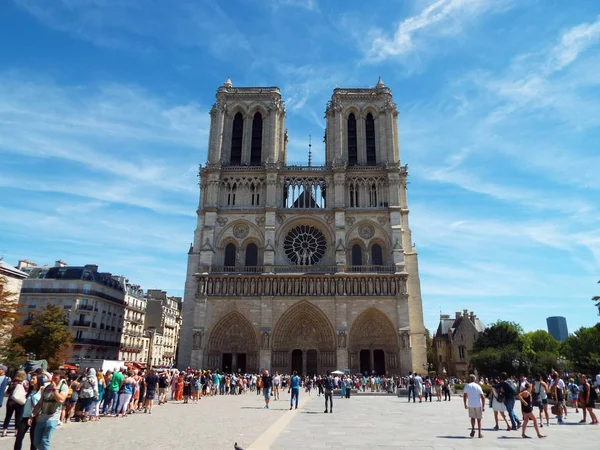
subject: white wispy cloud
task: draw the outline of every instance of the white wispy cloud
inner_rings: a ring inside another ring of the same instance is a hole
[[[367,59],[373,62],[378,62],[393,58],[397,58],[423,49],[432,37],[457,34],[463,31],[470,24],[486,14],[496,11],[504,11],[510,6],[510,2],[499,0],[495,1],[477,0],[438,0],[430,4],[417,14],[404,19],[400,22],[392,36],[373,29],[370,34],[377,35],[372,41],[367,54]]]
[[[573,27],[563,34],[558,42],[550,52],[548,66],[548,71],[554,72],[563,69],[575,61],[581,52],[597,43],[600,39],[600,15],[594,22],[581,24]]]
[[[286,7],[290,7],[301,8],[310,11],[319,11],[319,4],[318,0],[271,0],[271,5],[276,8]]]

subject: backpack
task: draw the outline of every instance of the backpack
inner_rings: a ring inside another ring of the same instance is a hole
[[[330,376],[326,378],[326,390],[330,391],[334,390],[335,387],[333,378]]]
[[[590,401],[594,401],[597,399],[598,395],[598,394],[595,388],[590,384]]]
[[[411,377],[409,379],[409,385],[414,386],[415,382],[414,383],[414,379],[415,378]]]

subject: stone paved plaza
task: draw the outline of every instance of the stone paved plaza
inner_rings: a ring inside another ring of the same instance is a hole
[[[334,414],[323,414],[323,399],[313,394],[310,398],[301,392],[300,410],[289,411],[286,394],[268,410],[263,409],[262,397],[252,394],[241,396],[227,396],[205,399],[196,405],[170,404],[156,408],[153,415],[138,414],[125,418],[106,418],[97,423],[73,423],[58,429],[53,437],[53,447],[64,450],[89,448],[90,444],[97,446],[134,445],[138,448],[157,449],[232,449],[235,441],[245,450],[260,449],[409,449],[413,450],[428,449],[442,450],[468,448],[486,449],[495,448],[557,449],[575,445],[579,449],[597,448],[600,440],[600,427],[576,424],[582,417],[572,411],[566,426],[557,426],[555,420],[551,419],[551,427],[542,429],[549,438],[524,440],[520,438],[520,432],[494,432],[492,414],[486,411],[484,418],[484,439],[468,438],[468,419],[460,398],[456,397],[449,403],[408,404],[406,400],[391,396],[355,396],[349,400],[334,398]],[[12,448],[14,438],[0,438],[0,450]],[[527,434],[536,436],[532,428]]]

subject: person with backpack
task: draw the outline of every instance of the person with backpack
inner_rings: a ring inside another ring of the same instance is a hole
[[[511,428],[513,431],[518,429],[521,425],[515,414],[514,409],[517,393],[515,385],[508,377],[507,373],[503,372],[501,375],[501,382],[494,386],[498,392],[498,400],[504,402],[508,414],[511,422]]]
[[[80,385],[79,395],[80,409],[79,417],[82,422],[87,422],[88,420],[87,416],[92,413],[92,407],[95,407],[94,402],[98,397],[98,382],[95,369],[94,368],[90,368],[82,379]]]
[[[292,409],[294,400],[295,398],[295,409],[298,409],[299,394],[300,386],[300,379],[297,374],[297,371],[293,371],[293,374],[290,381],[290,387],[287,393],[291,392],[290,403],[290,410]]]
[[[26,386],[26,373],[22,370],[18,370],[14,377],[6,392],[8,398],[6,406],[6,412],[4,422],[3,424],[2,437],[6,437],[8,432],[10,421],[14,412],[15,420],[15,436],[16,434],[18,425],[22,419],[24,407],[26,400],[27,391]]]
[[[335,387],[335,383],[330,371],[327,371],[327,376],[325,380],[325,409],[324,413],[332,413],[333,403],[332,398],[333,400],[333,391]],[[329,401],[329,412],[328,409],[328,399]]]
[[[409,372],[408,379],[408,402],[410,402],[411,397],[411,393],[412,395],[413,403],[417,403],[416,402],[415,381],[412,372]]]

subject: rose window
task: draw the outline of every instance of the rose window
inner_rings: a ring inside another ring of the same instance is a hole
[[[300,225],[289,231],[284,241],[284,251],[289,260],[293,263],[299,265],[313,265],[320,261],[325,254],[327,241],[325,237],[321,231],[314,227],[309,225]]]

